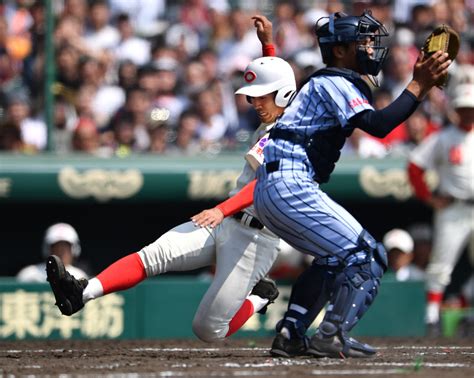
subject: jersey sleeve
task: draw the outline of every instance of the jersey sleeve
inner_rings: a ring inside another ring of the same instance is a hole
[[[223,214],[226,217],[235,214],[240,211],[249,206],[253,203],[253,196],[254,190],[256,183],[256,178],[242,188],[238,193],[226,200],[222,202],[216,206]]]
[[[430,169],[434,167],[437,159],[437,153],[439,149],[439,133],[436,133],[429,136],[419,145],[412,151],[409,157],[409,161],[419,167],[425,170]]]
[[[369,101],[354,84],[342,77],[323,77],[318,80],[317,90],[320,94],[324,102],[331,112],[337,119],[343,128],[349,123],[350,118],[359,113],[368,110],[375,110],[369,102]]]
[[[263,137],[259,139],[257,143],[255,143],[253,147],[247,152],[245,156],[245,160],[247,161],[255,172],[259,166],[263,164],[264,158],[263,151],[264,147],[268,144],[269,138],[269,133],[266,133]]]

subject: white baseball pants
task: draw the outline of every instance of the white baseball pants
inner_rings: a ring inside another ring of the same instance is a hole
[[[176,227],[164,234],[153,243],[145,247],[139,252],[148,276],[153,276],[167,272],[192,270],[216,264],[215,276],[209,288],[201,301],[193,321],[193,330],[197,337],[204,341],[210,342],[224,338],[228,331],[229,323],[241,306],[257,282],[268,273],[277,257],[279,240],[276,236],[265,228],[261,230],[243,225],[232,217],[224,219],[222,223],[214,229],[196,227],[192,222],[187,222]]]

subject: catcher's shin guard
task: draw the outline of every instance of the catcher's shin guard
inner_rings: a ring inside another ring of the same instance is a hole
[[[368,252],[368,261],[362,264],[345,267],[342,272],[338,273],[335,280],[333,295],[330,301],[324,320],[336,325],[338,331],[348,332],[353,328],[368,309],[377,295],[381,277],[382,277],[386,269],[386,251],[379,242],[375,247]]]

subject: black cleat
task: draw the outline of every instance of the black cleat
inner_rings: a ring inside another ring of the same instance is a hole
[[[84,303],[82,297],[83,292],[88,283],[88,280],[84,279],[77,280],[76,278],[67,272],[63,263],[59,257],[55,255],[52,255],[48,257],[46,264],[47,279],[55,296],[56,305],[60,310],[63,315],[69,316],[75,313],[84,307]]]
[[[270,353],[272,356],[289,358],[291,357],[308,355],[307,351],[308,345],[308,341],[306,337],[300,338],[293,338],[289,339],[279,332],[273,341]]]
[[[326,337],[318,330],[314,336],[309,341],[308,353],[316,357],[343,358],[351,357],[354,358],[365,358],[373,356],[376,354],[376,350],[371,346],[348,337],[344,338],[338,334],[330,337]]]
[[[269,305],[274,302],[279,295],[279,292],[276,284],[273,280],[268,277],[263,277],[254,287],[251,294],[259,296],[259,297],[268,299],[268,303],[264,307],[257,312],[261,314],[265,314]]]

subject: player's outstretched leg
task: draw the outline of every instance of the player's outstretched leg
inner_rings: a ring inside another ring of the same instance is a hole
[[[88,283],[87,279],[82,279],[78,280],[73,276],[67,272],[63,263],[59,257],[54,255],[48,257],[46,265],[47,278],[55,297],[56,305],[63,315],[69,316],[75,313],[84,307],[83,297],[83,292]]]

